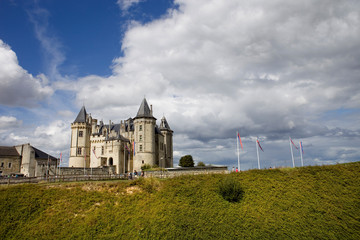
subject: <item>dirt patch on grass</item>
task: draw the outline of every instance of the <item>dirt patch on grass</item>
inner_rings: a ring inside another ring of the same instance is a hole
[[[127,195],[131,195],[137,193],[141,193],[142,191],[142,189],[138,186],[131,186],[126,188],[126,193]]]

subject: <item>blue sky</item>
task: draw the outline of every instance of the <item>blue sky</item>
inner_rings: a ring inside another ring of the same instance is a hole
[[[117,122],[135,116],[144,95],[154,108],[155,117],[159,119],[165,115],[174,132],[174,152],[175,164],[182,155],[193,154],[195,161],[232,166],[237,165],[236,146],[236,130],[240,131],[245,146],[240,156],[243,170],[257,167],[255,141],[258,136],[264,149],[260,154],[262,167],[291,165],[289,135],[297,144],[302,139],[304,146],[304,158],[306,166],[359,161],[360,125],[360,15],[360,3],[356,1],[305,0],[300,2],[274,1],[211,0],[164,0],[72,1],[68,0],[26,1],[2,0],[0,4],[0,145],[15,145],[29,142],[33,145],[56,156],[61,153],[68,158],[70,141],[70,125],[83,104],[94,118]],[[299,151],[294,151],[296,164],[300,164]]]

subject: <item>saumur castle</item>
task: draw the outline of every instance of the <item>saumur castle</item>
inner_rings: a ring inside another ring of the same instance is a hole
[[[71,142],[69,163],[69,167],[96,168],[110,166],[114,166],[117,174],[141,170],[141,166],[147,164],[152,166],[156,165],[163,168],[168,168],[173,167],[173,132],[164,116],[161,120],[160,127],[156,123],[156,119],[153,115],[152,106],[149,106],[145,98],[144,98],[135,117],[116,123],[110,122],[106,124],[102,121],[92,118],[90,114],[87,114],[85,107],[83,106],[75,120],[71,125]]]

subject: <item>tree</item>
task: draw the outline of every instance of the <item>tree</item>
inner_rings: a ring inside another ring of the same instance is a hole
[[[194,163],[193,159],[191,155],[186,155],[182,157],[181,157],[179,162],[179,166],[184,167],[194,167]]]
[[[197,166],[206,166],[204,162],[201,161],[197,163]]]

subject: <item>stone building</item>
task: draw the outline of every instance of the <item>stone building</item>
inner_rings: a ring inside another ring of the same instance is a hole
[[[151,166],[155,165],[165,168],[173,167],[173,132],[164,116],[161,120],[160,127],[156,123],[156,119],[153,115],[152,106],[149,106],[145,98],[144,98],[135,117],[120,121],[120,123],[114,123],[110,121],[107,125],[102,121],[92,118],[90,114],[87,114],[85,107],[83,106],[75,120],[71,125],[71,143],[70,150],[69,167],[76,167],[95,168],[107,166],[115,166],[117,174],[141,170],[141,166],[147,164]]]
[[[49,175],[56,175],[58,159],[32,146],[28,143],[29,144],[25,144],[14,146],[0,146],[0,175],[4,176],[14,174],[23,174],[28,177],[35,177]]]

